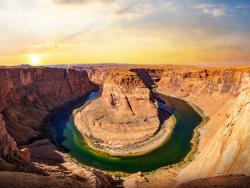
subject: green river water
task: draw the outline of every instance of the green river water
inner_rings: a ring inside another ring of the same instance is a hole
[[[111,157],[101,153],[96,152],[87,145],[84,141],[84,139],[76,128],[71,118],[72,111],[82,105],[87,101],[99,96],[97,92],[93,92],[85,97],[76,101],[69,103],[60,109],[56,111],[51,120],[52,124],[52,128],[55,133],[54,136],[56,142],[59,147],[64,149],[71,156],[81,163],[85,165],[109,171],[119,171],[132,173],[137,171],[148,172],[164,166],[171,165],[182,161],[192,149],[191,141],[195,128],[202,122],[202,118],[188,103],[183,100],[162,95],[161,97],[167,99],[175,110],[174,114],[176,118],[177,122],[172,135],[168,142],[150,153],[141,156],[131,157]]]

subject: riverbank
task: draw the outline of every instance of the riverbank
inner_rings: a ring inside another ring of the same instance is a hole
[[[138,141],[134,143],[128,144],[119,144],[114,145],[107,141],[107,137],[101,139],[94,136],[95,134],[90,129],[89,125],[89,121],[85,122],[85,121],[81,116],[81,112],[90,107],[88,105],[101,104],[100,97],[88,101],[83,105],[73,111],[72,118],[75,124],[77,129],[82,133],[84,138],[84,142],[92,149],[99,152],[112,157],[133,157],[147,154],[160,147],[169,140],[175,127],[176,119],[174,114],[171,115],[172,111],[171,109],[171,113],[165,109],[169,109],[166,105],[157,101],[158,109],[158,117],[162,120],[157,131],[143,140]],[[128,119],[128,123],[124,123],[124,127],[120,127],[126,129],[127,124],[131,123]],[[98,124],[98,120],[97,118],[96,124],[91,126],[95,126]],[[99,122],[99,128],[103,124]],[[90,119],[91,123],[93,120],[91,117]],[[110,136],[109,133],[105,136]],[[110,125],[113,124],[111,120]],[[127,129],[131,129],[132,128],[127,127]],[[105,115],[103,115],[99,118],[101,118]],[[134,124],[133,127],[137,127]],[[87,131],[81,131],[85,129]],[[113,129],[110,130],[112,133]],[[132,134],[133,130],[130,131]],[[88,113],[93,113],[92,111]],[[150,113],[149,116],[150,118]]]
[[[165,109],[170,109],[165,104],[161,103],[161,108],[160,106],[160,102],[157,102],[159,114],[164,120],[160,125],[158,130],[151,136],[150,136],[144,140],[137,142],[133,144],[125,145],[119,145],[115,147],[113,145],[106,142],[93,136],[94,134],[89,135],[82,133],[84,138],[84,142],[92,149],[96,151],[112,157],[133,157],[148,154],[154,150],[160,147],[167,142],[170,138],[172,134],[175,127],[176,121],[175,114],[169,115],[170,113]],[[93,103],[99,103],[100,97],[88,101],[83,105],[73,111],[72,119],[75,124],[77,129],[81,132],[82,126],[87,127],[83,129],[88,129],[89,125],[81,124],[81,127],[77,126],[77,122],[78,124],[80,119],[76,120],[76,116],[82,112],[86,108]],[[133,134],[133,131],[130,131],[129,134]],[[90,130],[88,132],[92,133]],[[82,122],[89,123],[84,121]]]
[[[175,96],[171,95],[166,95],[164,92],[156,90],[154,92],[159,94],[162,95],[175,99],[181,100],[189,104],[193,110],[197,112],[202,119],[201,123],[194,129],[193,136],[190,142],[192,146],[191,149],[191,150],[186,156],[183,161],[173,166],[170,167],[180,167],[182,168],[189,164],[190,162],[194,160],[196,153],[197,155],[199,140],[200,142],[200,129],[202,129],[207,122],[208,122],[210,118],[204,114],[203,110],[199,107],[191,102],[183,99],[177,98]]]
[[[176,121],[174,114],[165,121],[161,127],[161,129],[153,136],[141,142],[128,146],[117,148],[112,148],[107,145],[102,145],[102,143],[98,140],[93,139],[95,138],[89,138],[85,135],[83,136],[84,138],[85,143],[92,149],[98,152],[100,152],[108,156],[115,157],[134,157],[148,154],[156,149],[160,147],[167,142],[170,138],[172,134],[175,127]]]
[[[72,111],[80,106],[84,105],[80,99],[79,103],[74,106],[67,106],[55,115],[52,125],[58,127],[56,132],[57,136],[54,138],[59,140],[63,148],[66,148],[67,153],[73,158],[84,165],[97,168],[115,175],[124,174],[136,172],[140,171],[145,173],[148,172],[155,172],[156,169],[161,169],[178,164],[183,160],[191,150],[191,142],[193,135],[193,130],[201,123],[202,119],[192,107],[182,100],[177,100],[175,117],[176,121],[175,127],[168,141],[163,144],[158,148],[147,154],[140,156],[118,157],[111,157],[93,149],[85,142],[85,139],[76,128],[70,117],[72,115]]]

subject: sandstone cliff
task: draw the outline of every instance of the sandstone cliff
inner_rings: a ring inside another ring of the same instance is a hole
[[[24,171],[29,172],[42,173],[42,171],[37,168],[30,162],[30,158],[25,155],[23,151],[25,151],[30,152],[26,149],[20,151],[17,147],[17,145],[14,139],[10,136],[6,130],[6,126],[2,116],[0,113],[0,171],[4,170],[15,171]]]
[[[160,125],[158,104],[151,92],[146,86],[143,81],[136,73],[128,71],[115,71],[108,75],[103,86],[101,97],[92,101],[90,103],[75,111],[75,123],[78,129],[85,137],[89,138],[89,144],[98,149],[108,153],[111,155],[120,155],[140,153],[143,153],[142,149],[139,153],[139,148],[152,147],[149,145],[157,141],[154,139],[162,127]],[[163,140],[158,138],[161,143]],[[170,121],[173,122],[172,118]]]
[[[250,178],[246,176],[242,175],[229,175],[225,176],[226,175],[222,176],[212,177],[204,179],[199,179],[195,180],[179,185],[178,188],[218,188],[218,187],[223,188],[234,188],[238,187],[241,188],[245,188],[249,187],[250,183]]]
[[[26,173],[20,172],[8,172],[4,171],[0,172],[0,187],[7,188],[11,188],[15,187],[22,188],[35,188],[33,187],[42,188],[95,188],[112,188],[113,186],[110,182],[110,180],[105,177],[92,172],[92,173],[85,170],[84,172],[86,177],[82,178],[76,176],[74,177],[65,177],[47,176],[43,176],[35,174]]]
[[[52,110],[65,103],[83,96],[96,89],[96,85],[90,81],[86,72],[81,70],[66,69],[36,68],[31,68],[25,69],[19,68],[9,69],[0,69],[0,171],[23,171],[29,173],[0,172],[0,187],[11,187],[15,186],[24,187],[44,186],[49,187],[112,187],[113,180],[108,176],[96,171],[89,171],[71,162],[66,155],[57,150],[55,146],[49,140],[45,141],[39,141],[35,142],[23,149],[19,150],[18,146],[31,142],[35,139],[43,138],[44,128],[43,120]],[[50,176],[40,176],[46,174]],[[39,163],[36,162],[39,158]],[[40,175],[32,174],[35,173]]]
[[[160,170],[153,174],[142,177],[133,176],[125,178],[124,187],[160,187],[164,185],[164,187],[172,187],[177,184],[200,178],[206,178],[220,175],[239,174],[250,175],[250,158],[248,154],[250,153],[250,142],[249,138],[250,133],[249,124],[250,118],[249,105],[250,101],[249,94],[250,84],[249,86],[250,67],[209,68],[189,67],[180,66],[172,67],[162,67],[161,79],[157,84],[157,91],[164,94],[184,99],[201,109],[205,116],[209,117],[209,121],[198,130],[200,135],[198,147],[195,155],[193,161],[187,164],[185,168],[181,167],[175,167],[168,170]]]
[[[12,137],[10,137],[6,130],[5,126],[5,122],[3,121],[3,117],[0,113],[0,170],[6,169],[13,170],[15,169],[15,165],[11,164],[12,163],[15,161],[15,155],[18,151],[16,144],[16,143]]]
[[[16,141],[18,145],[27,144],[32,139],[36,138],[41,134],[42,122],[46,115],[53,109],[69,101],[80,97],[95,89],[95,85],[91,83],[86,72],[69,69],[31,68],[29,69],[0,69],[0,113],[2,113],[6,124],[6,128],[8,132]]]
[[[152,67],[147,68],[127,67],[121,71],[106,68],[105,71],[93,69],[87,71],[81,70],[73,70],[41,68],[37,69],[0,69],[0,115],[0,151],[0,170],[17,170],[17,167],[31,165],[19,151],[16,145],[23,145],[41,136],[42,120],[54,108],[94,90],[96,86],[88,79],[88,74],[93,81],[99,84],[103,84],[104,97],[100,97],[100,104],[104,106],[107,113],[113,114],[108,117],[104,114],[97,119],[90,116],[88,123],[93,125],[92,129],[85,129],[90,135],[92,130],[97,131],[97,138],[105,140],[108,133],[103,127],[103,122],[106,123],[105,118],[118,118],[108,125],[113,131],[112,143],[127,144],[131,142],[126,136],[121,139],[117,137],[119,131],[140,131],[133,141],[142,139],[153,134],[160,125],[148,123],[150,118],[146,117],[147,121],[142,123],[142,128],[129,126],[135,124],[136,117],[145,117],[144,105],[155,115],[157,110],[151,108],[153,104],[147,88],[158,86],[157,90],[164,94],[182,98],[199,107],[205,115],[209,117],[209,121],[198,130],[200,134],[198,148],[193,160],[184,166],[176,167],[166,170],[162,170],[143,176],[132,175],[123,179],[125,187],[158,187],[162,186],[171,187],[179,183],[186,182],[199,178],[205,178],[219,175],[238,174],[250,175],[250,147],[250,134],[249,123],[250,112],[249,108],[250,100],[250,67],[228,68],[208,68],[173,66],[160,66],[156,68]],[[66,175],[61,167],[49,167],[43,163],[39,165],[44,169],[51,168],[51,172],[57,170],[61,177]],[[133,121],[126,122],[126,129],[120,129],[119,124],[121,117],[130,116]],[[75,164],[70,163],[66,170],[70,172],[82,170],[80,167],[72,168]],[[104,180],[93,175],[93,180],[100,185],[111,180]],[[43,146],[39,143],[39,152],[42,147],[48,148],[55,153],[55,146]],[[124,73],[116,79],[109,76],[120,71]],[[34,143],[31,148],[31,153],[39,153]],[[7,184],[12,174],[0,174],[4,179],[7,175]],[[140,91],[140,95],[131,94],[136,90]],[[45,181],[43,177],[34,177],[41,181]],[[91,111],[91,105],[87,105],[86,109]],[[78,116],[82,121],[86,121],[83,116]],[[144,84],[151,80],[149,86]],[[113,125],[118,125],[118,129],[114,128]],[[19,177],[25,177],[24,173]],[[88,179],[87,175],[82,176]],[[138,100],[142,102],[142,106]],[[127,88],[126,83],[129,83]],[[122,79],[128,77],[129,79]]]
[[[198,153],[193,162],[192,162],[180,172],[176,180],[178,183],[200,178],[204,178],[224,174],[241,174],[250,175],[250,158],[248,154],[250,153],[250,142],[249,138],[250,132],[250,125],[249,127],[250,115],[249,107],[250,99],[250,82],[250,68],[211,68],[209,69],[196,69],[188,71],[183,69],[178,71],[174,70],[168,70],[164,72],[161,81],[160,81],[158,90],[166,94],[172,95],[183,98],[196,105],[203,110],[204,114],[209,117],[209,121],[203,127],[199,129],[201,135],[198,147]]]

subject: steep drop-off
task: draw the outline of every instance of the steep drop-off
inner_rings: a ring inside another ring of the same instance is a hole
[[[249,156],[250,148],[249,146],[250,142],[249,138],[250,132],[249,120],[250,116],[249,106],[250,98],[250,74],[249,69],[231,69],[208,70],[189,72],[191,73],[185,72],[168,76],[167,72],[163,77],[159,85],[159,90],[163,91],[163,92],[184,98],[187,100],[200,107],[210,119],[208,123],[200,130],[201,134],[201,140],[199,146],[200,153],[193,163],[194,163],[196,170],[191,173],[187,172],[191,177],[193,172],[194,178],[212,175],[235,173],[241,173],[250,174],[250,160]]]
[[[194,148],[194,155],[186,160],[184,165],[175,166],[169,169],[161,169],[153,173],[144,175],[140,173],[122,178],[124,187],[171,187],[175,185],[199,178],[206,178],[220,175],[241,174],[250,175],[250,125],[250,67],[211,68],[172,66],[164,66],[140,68],[127,66],[124,70],[136,73],[144,82],[150,83],[147,87],[157,87],[157,91],[164,94],[184,99],[203,111],[209,120],[196,130],[196,134]],[[85,181],[87,186],[112,186],[110,178],[93,170],[89,171],[73,162],[67,160],[66,156],[59,152],[50,141],[40,141],[33,143],[35,139],[42,137],[43,119],[55,108],[73,99],[78,98],[95,89],[95,85],[89,80],[88,75],[94,82],[102,85],[109,76],[114,73],[117,69],[113,67],[102,72],[102,68],[85,70],[77,69],[68,69],[32,68],[24,69],[18,68],[0,69],[0,170],[13,171],[31,171],[39,173],[38,167],[54,177],[66,177],[65,182],[70,184],[67,178]],[[48,158],[58,156],[66,161],[52,166],[40,161],[33,162],[35,156],[42,157],[43,150],[48,154]],[[20,151],[18,146],[30,143],[31,161],[29,162],[27,150]],[[10,183],[9,178],[13,178],[13,174],[0,172],[1,180]],[[27,174],[18,174],[14,175],[20,177],[27,177]],[[34,177],[41,181],[45,181],[43,177]],[[233,182],[234,175],[228,179]],[[61,184],[63,182],[55,180]],[[150,77],[151,81],[147,82]],[[240,178],[245,179],[250,177]]]
[[[37,140],[47,138],[43,129],[49,126],[43,121],[50,113],[54,109],[72,100],[82,97],[92,91],[97,89],[97,86],[90,81],[86,72],[82,70],[46,68],[30,68],[26,69],[20,68],[8,68],[4,69],[0,69],[0,171],[21,171],[28,172],[28,174],[19,172],[11,173],[0,172],[0,186],[11,187],[18,184],[22,187],[42,186],[77,187],[112,187],[112,179],[104,174],[94,171],[86,170],[68,159],[68,157],[56,149],[50,140]],[[18,148],[17,146],[28,147],[23,149]],[[19,181],[13,183],[13,177]],[[41,175],[33,175],[30,173],[36,173]],[[46,174],[50,176],[40,176]],[[64,180],[60,180],[63,176]],[[29,158],[31,155],[31,162]]]
[[[41,132],[40,131],[44,117],[49,114],[50,111],[56,107],[61,105],[68,101],[78,98],[95,89],[95,85],[89,81],[87,73],[84,71],[78,71],[70,69],[60,69],[40,68],[34,69],[0,69],[0,112],[4,117],[8,133],[17,141],[18,145],[27,144],[30,140],[39,136]]]
[[[146,86],[143,81],[136,73],[128,71],[117,71],[108,75],[103,86],[101,97],[94,100],[74,112],[74,120],[78,129],[94,148],[106,152],[111,155],[121,156],[124,155],[133,155],[148,152],[163,143],[170,133],[174,123],[174,117],[170,117],[162,127],[159,119],[160,113],[161,113],[156,98]],[[170,113],[165,115],[169,117]]]
[[[29,159],[25,158],[25,157],[18,149],[15,140],[8,134],[6,130],[6,126],[2,116],[0,113],[0,171],[2,170],[19,171],[17,170],[28,171],[26,170],[34,171],[35,169],[31,163],[30,164]]]
[[[146,176],[147,180],[142,186],[149,187],[160,186],[164,184],[168,187],[199,178],[204,178],[222,175],[235,174],[239,174],[250,175],[250,123],[249,125],[250,117],[249,105],[250,103],[250,71],[249,67],[208,68],[188,67],[178,66],[180,67],[164,67],[160,82],[159,81],[157,91],[164,94],[184,99],[194,105],[195,109],[202,110],[206,117],[207,121],[196,132],[199,137],[194,140],[198,145],[195,154],[190,162],[181,167],[175,167],[165,171],[163,170],[149,176]],[[134,181],[143,181],[142,177],[128,177],[126,182],[128,182],[128,187],[136,187],[139,185]]]

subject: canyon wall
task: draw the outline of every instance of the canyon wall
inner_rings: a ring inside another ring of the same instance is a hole
[[[135,72],[146,82],[156,86],[158,92],[175,97],[181,98],[198,107],[209,120],[203,127],[199,129],[200,138],[198,147],[198,151],[194,161],[183,170],[182,169],[176,181],[181,182],[199,178],[209,177],[224,174],[241,174],[250,175],[250,157],[246,154],[250,153],[250,114],[249,109],[250,105],[250,96],[249,92],[250,88],[250,67],[214,67],[206,68],[190,66],[160,66],[156,68],[152,66],[153,67],[130,69]],[[92,72],[92,77],[96,78],[99,75]],[[191,169],[196,169],[195,171]]]
[[[107,152],[111,155],[116,155],[118,156],[138,153],[144,149],[147,144],[145,143],[146,139],[150,145],[149,138],[154,137],[159,132],[160,128],[159,111],[156,100],[144,83],[144,82],[135,72],[125,71],[119,71],[115,70],[107,76],[103,85],[102,93],[101,97],[92,101],[88,104],[75,111],[74,116],[75,114],[74,120],[77,127],[80,132],[91,141],[91,145],[96,148]]]
[[[241,174],[250,175],[250,125],[250,68],[214,68],[204,69],[198,68],[188,69],[181,68],[177,69],[169,69],[164,71],[158,86],[158,90],[164,94],[182,98],[199,107],[210,120],[199,129],[200,139],[197,153],[194,160],[182,170],[181,170],[176,179],[178,183],[188,181],[199,178],[204,178],[218,175],[229,174]]]
[[[159,67],[152,66],[145,68],[141,67],[127,69],[137,73],[148,85],[148,87],[156,87],[158,92],[175,97],[181,98],[189,102],[205,115],[205,123],[198,130],[200,136],[197,151],[192,161],[187,164],[185,168],[173,168],[168,171],[160,171],[152,175],[146,176],[147,180],[143,186],[148,187],[167,185],[170,181],[170,187],[177,183],[185,182],[199,178],[203,178],[231,174],[241,174],[250,175],[250,158],[248,154],[250,153],[250,110],[249,112],[250,104],[250,67],[213,67],[207,68],[191,66],[157,66]],[[129,187],[135,187],[142,186],[135,183],[142,181],[143,177],[131,178],[125,178],[125,184],[134,178],[135,182],[129,185]],[[101,80],[98,73],[92,70],[92,74],[91,78]],[[114,68],[106,72],[105,79],[108,73],[116,70]]]
[[[3,170],[9,170],[11,171],[18,170],[17,164],[19,166],[25,165],[23,166],[27,165],[29,166],[28,160],[26,160],[24,156],[23,157],[17,148],[17,146],[15,140],[7,133],[4,120],[3,121],[3,117],[0,113],[0,171]]]
[[[3,168],[14,168],[18,162],[19,167],[23,163],[27,163],[26,159],[22,159],[23,156],[17,148],[17,145],[27,144],[31,141],[40,137],[42,133],[43,123],[44,118],[55,108],[69,101],[83,96],[91,91],[95,90],[96,86],[90,81],[86,72],[69,69],[31,68],[27,69],[17,68],[7,68],[5,69],[0,69],[0,144],[1,142],[0,151],[0,158]],[[13,167],[8,163],[14,163]]]
[[[228,68],[209,68],[173,66],[165,66],[154,68],[154,66],[145,68],[127,68],[122,70],[134,72],[146,83],[148,83],[147,87],[156,88],[158,92],[187,100],[193,105],[198,107],[209,120],[198,129],[200,135],[199,142],[196,153],[192,160],[183,167],[172,168],[169,170],[161,170],[146,176],[144,181],[142,176],[126,177],[124,183],[126,188],[127,182],[131,183],[127,187],[158,187],[164,185],[168,186],[200,178],[205,178],[219,175],[236,174],[241,174],[250,175],[250,123],[250,67]],[[0,70],[0,170],[23,171],[27,171],[26,166],[30,169],[32,165],[28,159],[21,153],[17,147],[28,143],[42,136],[43,120],[49,113],[52,110],[68,101],[78,98],[97,88],[91,81],[102,85],[108,77],[113,72],[117,70],[116,68],[101,70],[103,69],[90,69],[85,71],[80,69],[32,68],[24,69],[18,68],[8,69],[8,68]],[[107,93],[106,101],[113,94],[117,99],[117,91]],[[107,101],[109,105],[114,102],[114,99]],[[109,88],[113,88],[113,82]]]
[[[40,68],[36,69],[0,69],[0,112],[4,117],[8,133],[17,141],[18,145],[27,144],[31,139],[39,136],[41,127],[41,123],[46,115],[54,108],[74,99],[81,97],[89,92],[94,90],[96,87],[89,79],[87,73],[84,71],[78,71],[70,69],[61,69]]]

